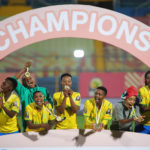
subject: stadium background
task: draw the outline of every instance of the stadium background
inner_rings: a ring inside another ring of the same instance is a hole
[[[149,69],[146,65],[141,62],[136,58],[122,50],[109,44],[94,40],[87,39],[67,38],[60,38],[58,39],[54,39],[38,42],[22,48],[6,57],[0,61],[0,84],[6,76],[12,76],[16,72],[23,68],[25,63],[30,60],[34,61],[33,62],[33,66],[30,70],[34,75],[39,86],[46,87],[52,95],[61,88],[59,84],[60,79],[59,78],[62,73],[67,72],[72,74],[73,78],[72,80],[73,82],[72,86],[73,90],[80,92],[82,97],[81,104],[81,108],[79,112],[79,117],[78,118],[81,129],[83,120],[81,115],[85,100],[93,95],[94,90],[97,86],[102,85],[106,86],[108,90],[107,98],[114,104],[120,100],[120,97],[123,91],[131,85],[134,85],[138,90],[144,83],[144,73]],[[91,0],[0,0],[0,20],[6,19],[6,18],[25,11],[38,8],[52,5],[67,4],[80,4],[91,5],[104,8],[110,9],[124,14],[132,17],[150,26],[150,0]],[[85,54],[83,58],[78,58],[74,57],[73,52],[78,49],[83,50]]]

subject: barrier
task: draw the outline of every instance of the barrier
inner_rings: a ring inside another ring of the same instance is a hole
[[[104,130],[100,132],[93,132],[95,131],[89,129],[85,130],[71,129],[67,129],[69,130],[51,130],[45,135],[39,135],[41,134],[35,132],[23,133],[1,136],[0,139],[0,147],[7,150],[14,148],[15,149],[39,148],[43,149],[46,148],[52,149],[57,148],[57,149],[66,148],[71,149],[79,146],[83,148],[88,147],[89,149],[93,149],[97,147],[102,147],[100,148],[107,147],[113,147],[111,148],[118,147],[128,147],[132,148],[139,147],[146,147],[150,148],[149,135],[137,133],[129,132],[122,132],[116,131]]]

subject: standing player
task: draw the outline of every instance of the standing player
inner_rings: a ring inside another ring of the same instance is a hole
[[[101,131],[103,129],[107,129],[110,122],[111,122],[112,116],[112,103],[111,103],[105,99],[105,98],[107,94],[107,89],[105,87],[101,86],[97,88],[95,92],[94,98],[93,98],[86,100],[84,107],[83,114],[85,118],[85,122],[84,127],[86,129],[94,129],[96,131]]]
[[[57,116],[60,116],[63,121],[59,123],[56,125],[56,129],[75,129],[77,128],[77,124],[76,115],[77,112],[80,108],[80,99],[81,101],[80,94],[76,92],[75,92],[71,89],[72,81],[72,76],[70,74],[66,73],[61,75],[61,81],[62,91],[54,93],[53,98],[54,102],[54,106],[56,110],[57,114]]]
[[[139,94],[142,100],[140,103],[140,106],[142,111],[142,115],[146,116],[145,117],[144,121],[140,126],[139,124],[136,128],[136,131],[141,133],[150,134],[150,71],[147,71],[145,74],[145,86],[143,86],[143,87],[139,89]]]
[[[25,65],[25,67],[13,77],[17,82],[17,87],[15,89],[16,92],[20,97],[22,108],[22,114],[23,126],[25,129],[24,115],[25,107],[32,102],[34,102],[33,97],[33,93],[37,91],[41,91],[43,93],[44,97],[44,101],[46,101],[46,100],[53,106],[52,98],[51,97],[47,89],[43,87],[39,87],[36,83],[32,76],[28,73],[30,72],[26,72],[29,67],[31,66],[31,62],[27,62]],[[22,78],[22,84],[17,80],[23,75],[25,75]]]
[[[0,136],[3,135],[17,133],[19,132],[19,130],[17,122],[17,115],[19,112],[20,103],[19,98],[17,95],[12,92],[16,87],[17,85],[17,81],[12,78],[9,77],[5,79],[1,86],[0,99]]]

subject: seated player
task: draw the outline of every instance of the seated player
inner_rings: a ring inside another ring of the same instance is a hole
[[[85,118],[84,128],[87,129],[94,129],[96,131],[101,131],[103,129],[107,129],[110,122],[111,122],[112,116],[112,103],[111,103],[105,99],[105,98],[107,94],[107,89],[105,87],[101,86],[97,88],[95,92],[94,98],[93,98],[86,100],[84,107],[83,114]]]
[[[0,136],[3,135],[9,134],[18,133],[19,131],[17,120],[17,114],[19,113],[20,103],[19,97],[15,94],[14,95],[13,90],[16,88],[17,84],[16,80],[10,77],[7,77],[3,82],[1,86],[0,99]]]
[[[47,130],[51,129],[54,124],[55,117],[52,107],[50,103],[46,104],[44,104],[44,96],[41,91],[37,91],[35,92],[34,92],[33,96],[34,102],[29,104],[29,105],[26,106],[25,111],[25,119],[27,123],[26,131],[28,132],[29,131],[33,131],[38,132]]]
[[[139,123],[143,121],[144,121],[143,115],[142,117],[140,114],[139,107],[137,104],[136,106],[137,91],[135,87],[132,86],[128,88],[127,91],[124,92],[122,96],[122,99],[124,99],[124,101],[120,102],[115,105],[113,116],[115,121],[118,121],[118,128],[119,130],[128,131],[134,131],[135,129],[135,123]]]
[[[71,89],[72,81],[72,76],[70,74],[66,73],[61,75],[61,81],[62,91],[54,93],[53,97],[54,105],[55,108],[57,113],[57,116],[60,116],[62,120],[63,121],[56,124],[56,129],[75,129],[79,128],[77,126],[76,114],[77,112],[80,108],[80,99],[81,101],[80,94],[76,92],[75,92]]]

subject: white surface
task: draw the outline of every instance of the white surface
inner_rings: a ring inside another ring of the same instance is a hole
[[[61,148],[61,149],[66,147],[70,149],[77,147],[84,149],[87,147],[94,147],[94,149],[97,149],[97,147],[103,147],[107,148],[112,147],[121,147],[119,148],[131,147],[134,149],[137,147],[142,147],[142,149],[148,147],[150,150],[150,140],[149,142],[150,136],[148,135],[137,133],[127,132],[123,132],[104,130],[100,132],[94,132],[91,130],[85,130],[84,134],[85,136],[79,135],[79,130],[77,129],[72,129],[70,130],[51,130],[45,135],[40,135],[37,133],[33,132],[25,133],[21,133],[9,135],[1,136],[0,139],[0,148],[5,148],[2,150],[13,148],[20,148],[18,149],[27,148],[53,148],[57,149]]]

